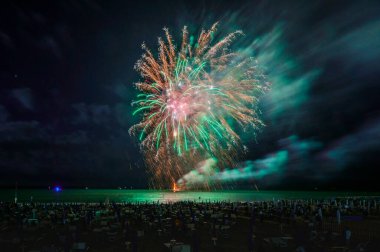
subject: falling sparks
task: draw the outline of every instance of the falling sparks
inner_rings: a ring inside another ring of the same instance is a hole
[[[218,159],[221,165],[231,165],[235,163],[240,152],[244,152],[244,147],[236,130],[237,125],[244,129],[248,126],[258,129],[263,125],[257,114],[256,105],[260,97],[269,87],[255,59],[238,52],[230,51],[230,44],[238,37],[243,35],[242,31],[235,31],[214,44],[212,40],[215,36],[217,22],[208,31],[202,30],[196,42],[189,36],[186,26],[183,30],[181,46],[177,49],[168,29],[164,29],[166,41],[159,38],[158,58],[154,57],[153,53],[143,44],[145,52],[137,63],[135,67],[140,73],[144,81],[135,84],[140,92],[133,104],[136,108],[132,115],[142,114],[140,123],[130,127],[130,133],[138,136],[147,163],[153,173],[157,187],[170,185],[199,162],[211,157]]]

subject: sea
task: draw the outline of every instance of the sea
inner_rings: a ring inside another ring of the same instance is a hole
[[[167,190],[139,190],[117,189],[64,189],[60,190],[38,189],[5,189],[0,189],[0,201],[7,202],[14,202],[16,196],[19,203],[26,202],[46,202],[91,202],[95,203],[114,202],[126,202],[141,203],[189,201],[206,202],[226,201],[233,202],[245,202],[258,201],[296,199],[310,199],[317,200],[341,198],[364,197],[380,197],[380,192],[364,192],[334,191],[287,191],[283,190],[277,191],[273,190],[269,191],[245,190],[198,191],[181,191],[175,192]]]

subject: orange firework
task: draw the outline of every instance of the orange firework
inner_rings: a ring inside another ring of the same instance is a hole
[[[256,112],[256,106],[258,99],[268,88],[268,84],[259,68],[256,60],[244,54],[244,50],[238,51],[232,51],[229,46],[237,37],[244,34],[240,31],[231,33],[215,43],[212,41],[216,32],[217,22],[208,31],[202,30],[196,42],[188,35],[188,29],[184,26],[181,45],[177,50],[168,29],[164,29],[166,37],[166,42],[159,37],[159,49],[157,59],[147,47],[143,45],[145,52],[135,66],[144,80],[135,85],[141,91],[133,103],[137,107],[133,114],[142,113],[141,121],[130,129],[130,134],[138,134],[147,164],[153,173],[154,185],[159,187],[171,185],[186,172],[193,168],[201,161],[210,158],[217,158],[219,166],[233,165],[244,148],[235,127],[240,127],[244,129],[248,126],[257,129],[263,125]]]

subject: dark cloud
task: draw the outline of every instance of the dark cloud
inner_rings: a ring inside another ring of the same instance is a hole
[[[258,107],[266,126],[255,135],[253,131],[242,132],[242,140],[251,150],[241,158],[241,166],[251,167],[249,171],[268,172],[259,179],[260,186],[307,187],[338,182],[359,177],[364,188],[370,179],[379,175],[375,167],[379,162],[379,75],[379,20],[380,5],[375,1],[347,1],[343,3],[327,1],[306,2],[278,1],[206,1],[201,4],[195,1],[180,1],[175,3],[175,8],[167,8],[167,4],[139,1],[57,1],[42,4],[25,1],[0,3],[0,185],[10,185],[16,180],[29,185],[44,185],[59,181],[67,185],[80,186],[87,184],[99,186],[131,185],[145,187],[148,181],[142,157],[136,139],[128,135],[128,128],[140,119],[132,115],[131,102],[135,99],[137,91],[132,84],[139,81],[138,73],[132,68],[142,53],[140,45],[145,41],[155,54],[158,36],[163,36],[162,27],[168,26],[176,43],[180,42],[180,31],[184,24],[195,35],[215,21],[220,20],[220,32],[214,39],[241,28],[245,34],[234,49],[241,49],[257,58],[272,84],[272,90]],[[276,160],[284,161],[274,166]]]
[[[7,34],[3,32],[0,31],[0,44],[1,42],[3,46],[10,48],[14,47],[11,37]]]
[[[0,123],[6,122],[9,116],[7,109],[2,105],[0,105]]]
[[[9,121],[7,122],[0,123],[0,141],[30,141],[41,140],[45,138],[45,133],[39,122],[35,121]]]
[[[90,140],[89,139],[86,131],[80,131],[80,130],[68,134],[56,136],[54,140],[54,143],[58,145],[79,145],[88,144]]]
[[[38,43],[41,48],[48,51],[51,55],[55,56],[57,59],[61,59],[62,58],[62,54],[61,49],[56,39],[50,36],[45,36],[40,39],[39,43]]]
[[[357,130],[336,140],[332,142],[326,150],[321,154],[321,158],[325,158],[329,161],[334,162],[334,166],[340,167],[344,167],[351,162],[355,161],[360,160],[362,154],[368,152],[375,151],[380,152],[380,118],[378,118],[366,123]]]
[[[19,103],[22,107],[28,110],[34,110],[34,98],[32,92],[33,91],[29,88],[20,88],[18,89],[13,89],[11,92],[11,96],[15,98]]]
[[[87,124],[100,125],[107,126],[107,124],[112,124],[115,120],[115,114],[113,110],[109,105],[103,104],[93,104],[77,103],[79,104],[74,104],[72,105],[73,109],[77,112],[72,121],[73,124]]]

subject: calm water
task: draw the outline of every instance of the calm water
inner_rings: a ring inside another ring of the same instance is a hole
[[[332,192],[310,191],[237,191],[239,190],[204,192],[196,192],[192,191],[184,192],[179,192],[148,190],[129,190],[97,189],[67,189],[60,192],[56,192],[52,190],[34,189],[23,189],[18,191],[18,202],[29,202],[32,196],[34,202],[105,202],[106,200],[118,202],[149,202],[158,201],[162,202],[188,200],[205,201],[203,200],[218,201],[254,201],[278,199],[322,199],[339,197],[374,196],[380,196],[380,192],[373,192],[369,193],[363,192]],[[2,189],[0,192],[0,201],[14,201],[15,191],[10,189]]]

